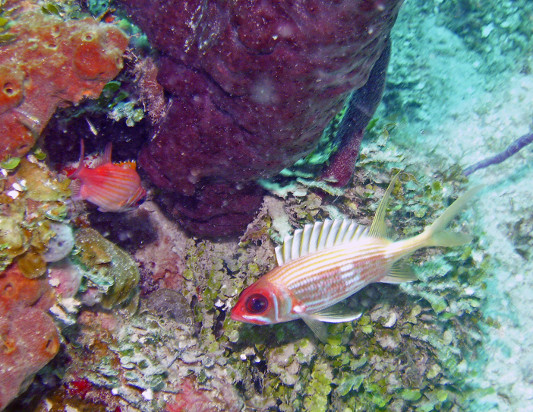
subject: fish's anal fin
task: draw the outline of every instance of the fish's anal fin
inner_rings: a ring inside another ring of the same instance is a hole
[[[369,236],[377,238],[387,238],[387,227],[385,221],[385,216],[386,212],[389,202],[391,193],[394,188],[399,176],[401,171],[393,177],[382,199],[379,204],[377,209],[371,226],[369,230]]]
[[[350,322],[359,318],[363,314],[358,311],[356,312],[352,309],[346,306],[345,302],[341,302],[317,312],[306,314],[306,316],[310,317],[318,321],[330,323],[335,323]]]
[[[314,333],[323,343],[327,343],[328,334],[327,327],[327,323],[337,323],[350,322],[359,318],[363,314],[360,312],[355,312],[351,309],[346,307],[344,303],[341,302],[318,312],[316,312],[302,316],[302,320],[307,324]]]
[[[320,321],[307,316],[302,317],[302,319],[313,332],[318,339],[323,343],[327,343],[328,339],[328,329],[326,324]]]
[[[379,281],[381,283],[386,283],[395,284],[414,281],[418,280],[418,279],[412,269],[409,265],[402,261],[396,261],[393,265],[388,275]]]

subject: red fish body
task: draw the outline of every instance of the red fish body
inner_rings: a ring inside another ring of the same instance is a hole
[[[395,176],[376,212],[376,216],[370,229],[364,228],[349,220],[329,220],[307,225],[292,236],[285,238],[283,246],[276,247],[278,266],[242,292],[231,313],[232,320],[263,325],[289,321],[302,318],[322,340],[325,336],[322,322],[344,322],[356,319],[361,314],[350,312],[336,304],[373,282],[395,283],[416,280],[414,274],[400,262],[401,258],[410,255],[419,248],[438,246],[459,246],[471,240],[469,236],[444,230],[446,226],[462,209],[479,188],[472,189],[456,201],[430,226],[417,236],[395,242],[386,238],[384,216],[390,194],[396,180]]]
[[[81,154],[78,168],[69,177],[72,179],[77,179],[79,183],[72,184],[73,198],[76,199],[86,200],[98,206],[98,210],[105,212],[117,212],[124,211],[135,205],[146,196],[146,192],[142,186],[140,178],[136,170],[136,163],[133,161],[129,162],[111,163],[111,144],[107,145],[103,156],[94,168],[87,167],[84,160],[84,144],[82,139],[81,144]]]

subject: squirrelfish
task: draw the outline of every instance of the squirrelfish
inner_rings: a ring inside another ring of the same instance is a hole
[[[117,212],[124,211],[135,205],[146,196],[146,190],[142,187],[140,178],[136,170],[136,165],[135,161],[112,163],[111,158],[112,147],[110,142],[106,147],[103,156],[98,159],[94,167],[90,168],[85,164],[84,155],[84,143],[82,139],[80,143],[81,149],[81,153],[78,167],[68,178],[79,180],[70,185],[73,193],[72,197],[76,200],[86,200],[98,206],[98,210],[105,212]]]
[[[444,230],[450,221],[461,211],[471,197],[478,191],[479,187],[471,189],[449,206],[446,211],[420,234],[404,240],[392,241],[387,238],[384,216],[398,174],[392,180],[378,207],[371,228],[365,228],[348,219],[328,220],[307,225],[284,239],[283,245],[276,248],[276,255],[279,266],[269,272],[243,291],[231,312],[232,320],[262,325],[285,322],[301,318],[308,324],[318,337],[324,340],[325,334],[324,322],[338,323],[355,320],[361,314],[347,311],[345,304],[335,305],[373,282],[394,283],[417,280],[413,272],[400,260],[421,248],[439,246],[458,246],[472,241],[469,235]]]

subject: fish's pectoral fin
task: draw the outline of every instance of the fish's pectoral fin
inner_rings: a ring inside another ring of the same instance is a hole
[[[323,343],[327,343],[328,334],[328,330],[327,326],[324,322],[320,321],[308,316],[302,316],[301,320],[302,319],[313,332],[318,339]]]
[[[381,283],[389,283],[394,284],[414,281],[418,280],[418,279],[412,269],[409,265],[402,261],[399,261],[394,263],[388,275],[379,281]]]

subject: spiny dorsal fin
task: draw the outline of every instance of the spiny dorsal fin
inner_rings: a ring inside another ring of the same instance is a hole
[[[284,243],[275,249],[278,266],[305,255],[341,244],[348,243],[367,235],[368,228],[359,225],[350,219],[337,219],[333,220],[327,219],[323,222],[319,222],[305,225],[303,229],[296,230],[292,236],[285,236]]]
[[[378,206],[371,226],[369,230],[369,236],[377,238],[387,238],[387,227],[385,221],[385,216],[388,205],[390,198],[391,193],[401,172],[398,172],[392,179],[381,201]]]

